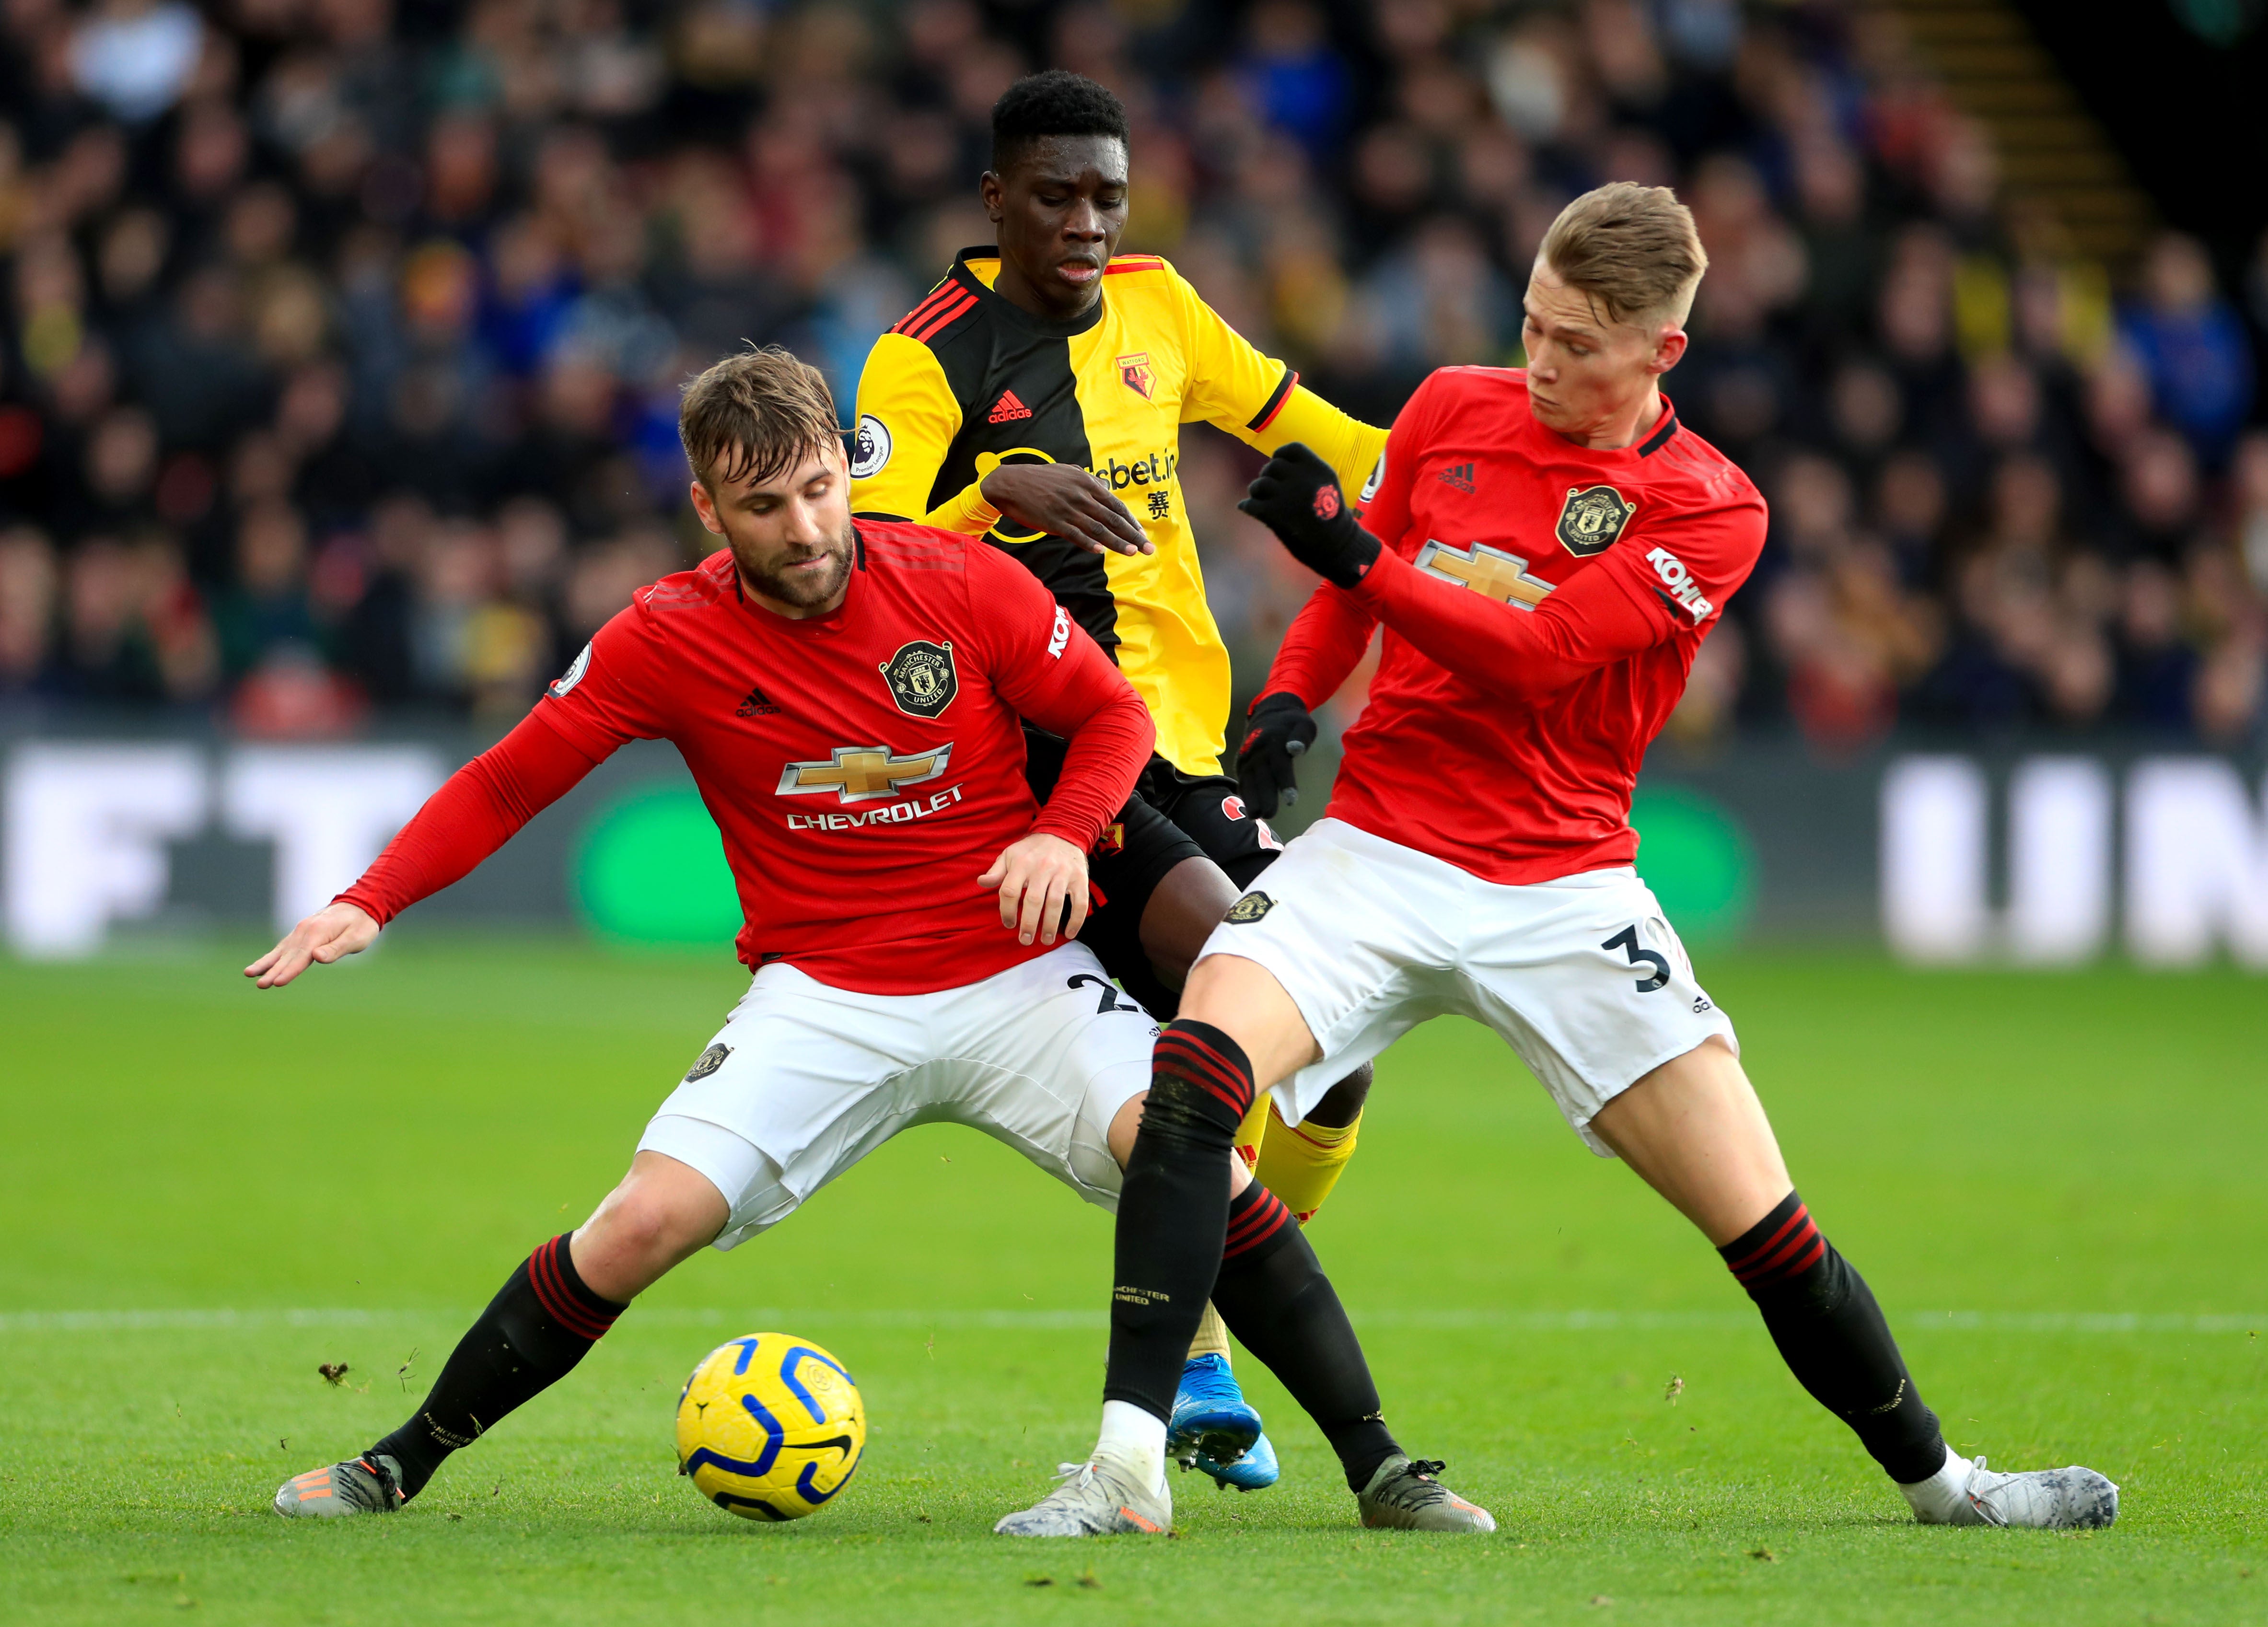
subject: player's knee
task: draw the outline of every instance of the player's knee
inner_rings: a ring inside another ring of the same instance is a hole
[[[1176,987],[1203,949],[1204,945],[1237,897],[1237,888],[1211,859],[1192,857],[1174,866],[1156,885],[1145,906],[1138,929],[1142,949],[1163,980]]]
[[[712,1189],[697,1189],[690,1183],[639,1180],[634,1176],[615,1190],[576,1236],[577,1257],[592,1256],[630,1274],[657,1276],[711,1240],[723,1227],[725,1202]]]
[[[1205,1152],[1233,1149],[1235,1130],[1241,1118],[1211,1093],[1192,1081],[1163,1073],[1153,1081],[1141,1115],[1138,1140],[1175,1151]]]

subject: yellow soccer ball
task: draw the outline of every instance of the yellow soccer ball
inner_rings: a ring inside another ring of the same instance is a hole
[[[866,1442],[864,1405],[854,1380],[831,1354],[813,1342],[779,1332],[762,1332],[733,1340],[711,1351],[693,1371],[678,1403],[674,1434],[681,1470],[709,1500],[740,1517],[773,1522],[798,1519],[814,1513],[849,1483]]]

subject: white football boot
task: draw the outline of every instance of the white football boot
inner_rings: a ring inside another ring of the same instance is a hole
[[[1141,1477],[1101,1454],[1087,1462],[1058,1466],[1062,1483],[1035,1506],[1004,1517],[994,1528],[997,1534],[1035,1537],[1075,1537],[1123,1534],[1165,1535],[1172,1529],[1171,1491],[1161,1484],[1153,1490],[1142,1485]]]
[[[1971,1462],[1948,1450],[1945,1467],[1927,1482],[1900,1485],[1920,1523],[2051,1529],[2108,1528],[2117,1518],[2119,1487],[2100,1473],[2079,1465],[2048,1470],[2007,1473],[1990,1471],[1981,1454]]]

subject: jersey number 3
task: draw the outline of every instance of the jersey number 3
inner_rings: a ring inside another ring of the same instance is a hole
[[[1658,953],[1639,947],[1635,924],[1624,929],[1602,944],[1601,948],[1610,952],[1619,950],[1626,953],[1631,966],[1647,965],[1653,968],[1653,976],[1639,980],[1635,985],[1637,991],[1643,993],[1658,990],[1668,982],[1671,968],[1666,957]]]

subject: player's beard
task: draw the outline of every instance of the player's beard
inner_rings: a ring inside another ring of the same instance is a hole
[[[759,568],[742,557],[738,563],[749,585],[764,597],[803,610],[826,604],[842,591],[851,566],[856,542],[854,527],[848,522],[830,545],[815,548],[799,548],[768,561],[766,568]],[[818,571],[787,574],[792,568],[824,557],[831,563]]]

